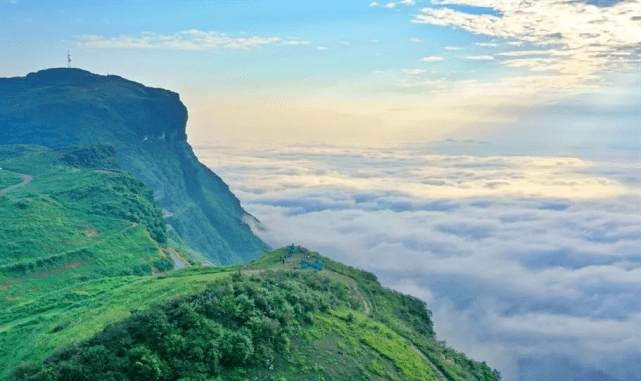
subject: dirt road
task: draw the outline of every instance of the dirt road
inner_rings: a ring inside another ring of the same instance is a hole
[[[5,194],[10,191],[22,186],[26,185],[32,181],[33,177],[29,175],[21,174],[16,174],[19,175],[23,180],[21,183],[11,186],[2,190],[0,190],[0,196],[4,195]]]

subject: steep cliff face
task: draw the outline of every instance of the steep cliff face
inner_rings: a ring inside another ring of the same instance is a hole
[[[22,77],[0,79],[0,144],[37,144],[56,149],[77,144],[106,144],[114,146],[123,170],[133,174],[154,192],[158,205],[172,214],[166,221],[184,241],[221,265],[242,262],[256,257],[269,247],[255,236],[242,220],[246,213],[228,187],[218,176],[198,161],[186,139],[187,110],[176,93],[162,89],[150,88],[116,76],[103,76],[77,69],[48,69]]]

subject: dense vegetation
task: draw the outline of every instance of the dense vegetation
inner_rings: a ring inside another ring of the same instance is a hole
[[[90,146],[65,148],[57,150],[56,153],[61,156],[59,161],[65,165],[77,167],[115,171],[120,170],[120,165],[116,157],[116,152],[114,147],[106,145],[92,145]]]
[[[154,304],[204,289],[208,283],[220,277],[228,277],[228,274],[219,272],[220,268],[206,268],[206,275],[190,269],[177,272],[164,273],[157,276],[116,276],[85,280],[73,275],[60,279],[66,273],[48,273],[45,278],[12,279],[11,287],[20,286],[23,293],[18,303],[12,298],[12,304],[1,309],[0,318],[0,366],[0,380],[20,363],[41,361],[57,349],[89,337],[103,329],[108,324],[126,317],[133,311],[144,310]],[[28,289],[40,290],[24,295]],[[4,287],[10,283],[2,281],[0,287]],[[62,281],[71,278],[65,285]]]

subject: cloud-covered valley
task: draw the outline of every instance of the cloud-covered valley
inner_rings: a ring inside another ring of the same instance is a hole
[[[570,157],[475,156],[432,154],[412,148],[392,150],[318,145],[273,147],[196,147],[197,156],[228,183],[245,207],[268,229],[260,235],[273,247],[295,242],[354,266],[374,272],[384,285],[425,299],[434,315],[436,333],[453,347],[502,371],[505,380],[641,380],[641,168],[638,163],[598,163]]]

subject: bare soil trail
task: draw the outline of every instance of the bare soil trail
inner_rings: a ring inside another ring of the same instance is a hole
[[[29,175],[23,174],[19,174],[15,173],[20,176],[23,180],[21,183],[11,186],[2,190],[0,190],[0,196],[4,195],[5,194],[10,191],[22,186],[29,184],[33,179],[33,177]]]
[[[354,291],[363,304],[363,307],[366,315],[369,315],[371,311],[371,307],[369,302],[356,283],[353,279],[348,277],[328,270],[324,270],[327,274],[331,274],[331,276],[338,278],[346,282]],[[405,342],[417,355],[421,357],[424,361],[432,370],[434,374],[435,374],[439,381],[449,381],[436,366],[432,363],[430,359],[426,357],[424,353],[420,350],[408,340],[404,338],[402,338]]]
[[[354,292],[359,300],[362,302],[365,315],[370,315],[371,311],[371,306],[368,300],[358,286],[355,280],[351,278],[341,274],[328,270],[323,270],[323,273],[335,278],[339,279],[348,284],[348,285]]]
[[[426,364],[428,364],[436,376],[439,380],[440,381],[449,381],[437,367],[427,358],[423,352],[419,350],[419,349],[406,339],[404,339],[404,340],[409,347],[418,355],[424,360]]]
[[[188,267],[193,267],[189,263],[188,261],[181,257],[179,253],[174,250],[175,249],[168,248],[165,252],[169,255],[171,259],[174,263],[175,268],[178,269]]]

